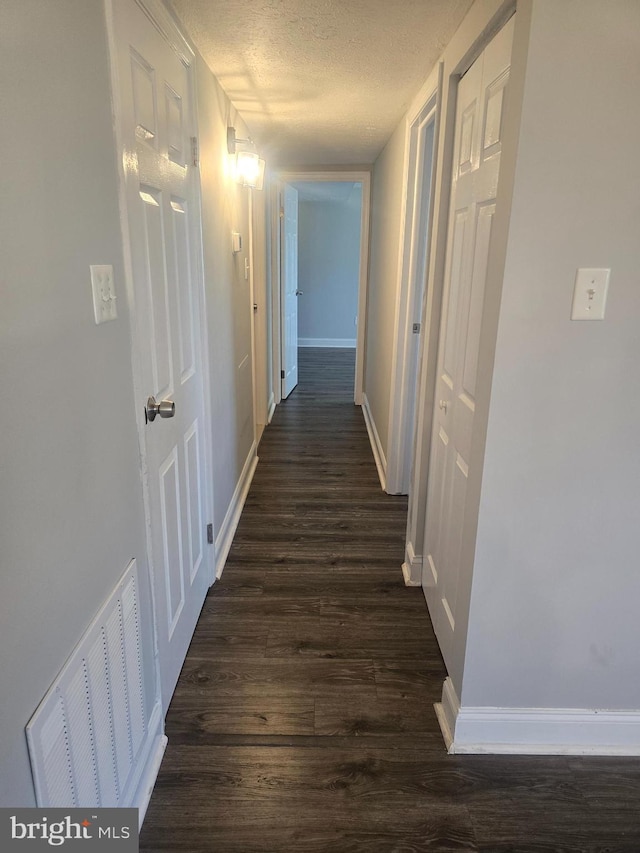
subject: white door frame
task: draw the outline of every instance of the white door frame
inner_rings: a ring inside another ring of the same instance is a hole
[[[280,316],[282,296],[281,257],[280,194],[283,183],[306,182],[360,182],[362,187],[359,282],[358,293],[358,318],[356,350],[356,362],[354,386],[354,403],[362,406],[364,390],[364,357],[369,255],[370,209],[371,175],[369,171],[362,170],[346,171],[312,171],[283,169],[275,172],[272,184],[271,209],[272,262],[271,266],[272,286],[272,344],[274,404],[281,403],[281,325]]]
[[[390,396],[386,482],[386,491],[390,494],[406,494],[410,492],[416,413],[415,403],[421,352],[420,343],[422,331],[417,336],[412,329],[413,322],[420,322],[423,331],[427,273],[433,227],[433,204],[435,192],[436,157],[439,122],[439,106],[441,99],[442,64],[438,70],[438,83],[421,104],[408,115],[405,145],[405,163],[403,215],[396,308]],[[424,168],[428,158],[430,162],[430,177],[428,198],[423,196],[423,184]],[[433,142],[429,154],[425,151],[423,142],[427,129],[434,126]],[[419,261],[420,256],[425,256],[425,266],[421,271]]]
[[[140,454],[140,473],[145,511],[146,559],[147,571],[152,572],[152,538],[148,474],[145,461],[147,457],[145,416],[143,405],[146,390],[141,383],[142,370],[141,335],[135,300],[131,238],[127,199],[127,178],[123,156],[125,148],[125,117],[120,98],[120,86],[115,19],[115,5],[119,0],[105,0],[115,135],[118,158],[118,183],[119,209],[122,233],[124,269],[130,329],[132,369],[135,403],[134,407]],[[213,521],[212,434],[208,331],[206,323],[203,246],[201,222],[201,186],[199,171],[195,187],[200,227],[193,229],[192,237],[195,245],[196,270],[199,286],[197,290],[198,299],[203,387],[203,431],[204,443],[203,456],[206,470],[202,478],[205,517]],[[161,0],[130,0],[137,4],[163,36],[185,65],[193,69],[192,110],[194,126],[198,128],[197,99],[195,64],[195,50]],[[215,581],[216,556],[212,547],[207,556],[209,586]],[[151,602],[154,624],[153,628],[157,653],[157,606],[153,590],[153,583],[150,578]],[[160,664],[156,655],[157,684],[160,689]]]

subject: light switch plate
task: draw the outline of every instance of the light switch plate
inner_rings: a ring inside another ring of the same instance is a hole
[[[610,269],[588,268],[582,268],[577,270],[575,282],[571,315],[571,320],[603,320],[605,315],[605,309],[610,273]]]
[[[90,267],[95,323],[100,324],[117,318],[116,299],[114,283],[113,267],[110,265],[91,265]]]

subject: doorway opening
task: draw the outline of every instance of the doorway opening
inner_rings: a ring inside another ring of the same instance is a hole
[[[289,395],[298,382],[298,349],[354,350],[353,399],[357,406],[362,404],[367,280],[370,190],[370,172],[283,172],[278,173],[272,206],[272,270],[273,386],[276,405]]]

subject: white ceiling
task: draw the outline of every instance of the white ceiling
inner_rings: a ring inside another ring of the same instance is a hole
[[[427,77],[473,0],[171,0],[178,17],[243,118],[271,165],[348,165],[372,163],[385,145],[411,101]]]

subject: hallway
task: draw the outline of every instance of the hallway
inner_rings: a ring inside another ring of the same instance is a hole
[[[353,350],[300,350],[300,385],[279,408],[260,445],[260,461],[223,576],[208,596],[166,720],[169,743],[141,835],[140,851],[180,850],[191,853],[268,853],[318,851],[518,851],[637,851],[640,847],[640,773],[636,759],[447,755],[433,709],[446,675],[420,588],[405,588],[401,575],[407,500],[382,493],[362,416],[352,402]]]

